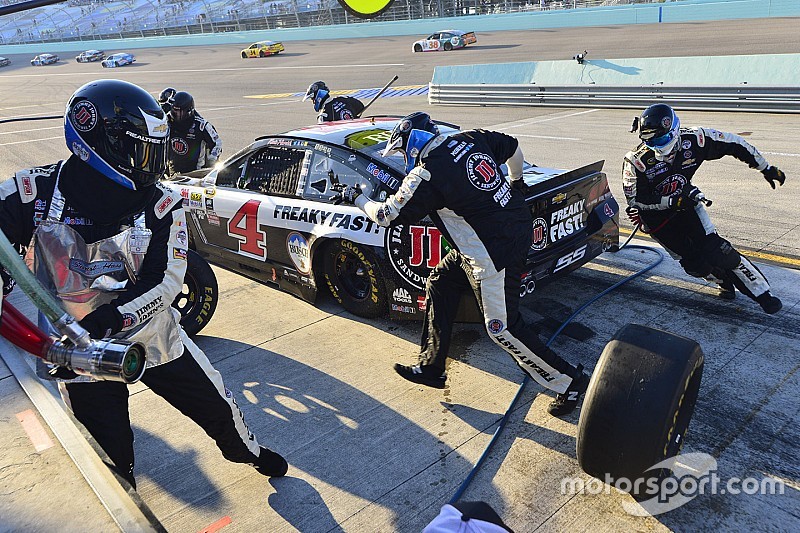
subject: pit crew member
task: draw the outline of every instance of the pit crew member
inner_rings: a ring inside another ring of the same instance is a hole
[[[167,155],[168,171],[169,175],[188,172],[208,167],[213,167],[221,155],[222,151],[222,141],[212,124],[196,113],[193,96],[184,91],[178,91],[168,99],[167,104],[170,108],[168,113],[170,130],[169,147]]]
[[[365,108],[362,102],[354,97],[346,96],[338,96],[330,99],[329,90],[324,81],[318,81],[313,83],[309,86],[303,101],[311,99],[313,104],[314,110],[318,112],[318,123],[343,120],[351,120],[359,117]]]

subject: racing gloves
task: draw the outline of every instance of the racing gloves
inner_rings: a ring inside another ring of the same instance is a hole
[[[770,165],[765,168],[762,172],[763,176],[769,183],[772,189],[776,189],[775,181],[776,183],[776,180],[781,187],[784,184],[786,177],[784,172],[776,167]]]
[[[361,189],[353,186],[347,185],[338,194],[335,199],[349,205],[354,205],[356,198],[362,194]]]
[[[99,307],[85,316],[79,323],[89,333],[91,338],[96,339],[106,338],[121,331],[123,324],[123,320],[122,316],[113,304],[109,303]]]
[[[16,282],[11,275],[4,267],[0,266],[0,276],[2,279],[2,296],[5,297],[11,293],[16,284]]]

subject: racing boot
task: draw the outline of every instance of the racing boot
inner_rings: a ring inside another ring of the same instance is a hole
[[[418,365],[409,366],[396,363],[393,368],[400,376],[409,381],[420,384],[439,389],[445,388],[447,374],[439,371],[429,365],[422,366]]]
[[[719,284],[719,290],[718,295],[721,299],[728,300],[734,300],[736,296],[735,288],[732,282],[728,281],[724,281]]]
[[[288,472],[288,463],[281,455],[265,447],[261,446],[259,456],[253,465],[260,474],[270,477],[282,477]]]
[[[782,309],[782,303],[780,299],[774,296],[768,291],[763,294],[755,298],[756,301],[762,308],[767,314],[772,314],[776,313]]]
[[[563,416],[569,414],[574,411],[587,388],[589,383],[589,376],[583,372],[583,365],[578,365],[576,369],[576,375],[564,393],[558,394],[548,407],[548,412],[553,416]]]

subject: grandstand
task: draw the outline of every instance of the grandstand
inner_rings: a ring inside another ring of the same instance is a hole
[[[347,14],[336,0],[70,0],[64,3],[51,5],[0,17],[0,44],[13,44],[141,37],[299,27],[366,22]],[[559,9],[569,9],[635,3],[654,3],[668,0],[396,0],[391,8],[374,20],[406,20],[427,18]],[[0,5],[15,4],[15,0],[0,0]]]

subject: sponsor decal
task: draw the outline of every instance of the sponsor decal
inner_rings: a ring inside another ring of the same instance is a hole
[[[178,155],[182,156],[187,154],[189,150],[188,142],[184,138],[180,137],[172,137],[170,140],[170,146],[172,151]]]
[[[394,304],[391,304],[391,310],[399,312],[409,314],[414,314],[416,313],[416,309],[412,306],[404,306],[396,304],[392,303]]]
[[[202,200],[203,196],[201,192],[191,192],[189,198],[191,200],[198,201]]]
[[[39,212],[35,212],[33,218],[34,226],[39,226],[43,220],[43,213]]]
[[[404,287],[399,287],[393,291],[393,299],[400,303],[405,303],[409,304],[414,303],[410,294]]]
[[[93,103],[87,100],[84,100],[77,103],[72,110],[72,123],[76,129],[82,132],[87,132],[96,126],[98,114],[96,109]]]
[[[612,218],[614,214],[614,212],[610,205],[607,203],[603,205],[604,213],[607,217]]]
[[[468,157],[466,165],[468,180],[478,189],[484,191],[492,191],[500,185],[503,178],[494,161],[489,155],[481,153],[473,153]]]
[[[22,178],[23,193],[29,196],[33,194],[33,189],[31,181],[31,178],[26,176]]]
[[[101,261],[87,262],[78,258],[70,258],[69,263],[69,270],[80,274],[89,278],[95,278],[104,275],[116,272],[122,272],[126,270],[123,261]]]
[[[458,145],[458,141],[454,140],[448,141],[447,148],[453,148],[457,143]]]
[[[162,296],[159,295],[154,299],[136,310],[136,316],[139,322],[142,323],[148,320],[165,308]]]
[[[675,174],[668,177],[654,187],[655,191],[662,196],[674,196],[680,194],[681,190],[688,182],[687,178],[684,176],[679,174]]]
[[[467,143],[462,141],[450,152],[453,157],[453,161],[457,162],[467,153],[471,150],[475,143]]]
[[[220,226],[220,220],[217,214],[213,212],[208,212],[207,215],[207,219],[209,224],[217,226]]]
[[[187,250],[178,248],[174,248],[173,251],[173,257],[176,259],[183,260],[187,260]]]
[[[209,197],[205,198],[205,209],[213,211],[214,209],[214,202],[213,198],[207,198]]]
[[[417,297],[417,305],[419,310],[421,311],[425,311],[427,306],[426,301],[426,297],[425,295],[421,295]]]
[[[556,204],[566,200],[567,196],[567,194],[563,192],[561,192],[552,197],[551,202],[552,204]]]
[[[188,188],[183,187],[183,188],[180,189],[180,196],[185,199],[188,199],[189,197],[190,192]]]
[[[661,123],[662,127],[666,129],[670,129],[672,125],[672,118],[670,117],[663,117],[661,121]]]
[[[369,129],[349,134],[345,138],[345,145],[350,148],[355,149],[360,149],[382,143],[387,142],[391,136],[391,131],[383,129],[376,128],[374,129]]]
[[[531,249],[536,250],[541,250],[545,248],[547,244],[547,223],[544,218],[538,217],[533,222]]]
[[[686,167],[691,166],[695,164],[696,160],[695,158],[690,158],[692,159],[687,159],[682,163],[682,167]]]
[[[305,274],[309,274],[311,270],[310,249],[308,242],[304,236],[296,232],[291,232],[287,237],[287,248],[290,258],[299,272]]]
[[[556,263],[553,270],[554,274],[559,271],[578,261],[584,257],[588,246],[586,244],[572,252],[560,258]]]
[[[504,181],[503,182],[498,191],[493,194],[493,200],[497,203],[502,207],[505,207],[511,198],[511,189],[509,185]]]
[[[212,198],[214,197],[216,193],[216,189],[213,187],[207,187],[209,188],[205,188],[205,195],[210,198]]]
[[[361,232],[378,234],[382,228],[364,215],[356,215],[297,206],[281,205],[275,205],[273,212],[273,218],[277,220],[289,220],[302,222],[329,227]]]
[[[63,218],[63,222],[68,225],[78,225],[89,226],[94,224],[92,220],[85,217],[76,217],[66,216]]]
[[[501,320],[497,319],[493,319],[488,322],[487,327],[492,334],[496,335],[503,331],[505,328],[504,324]]]
[[[35,202],[34,209],[43,211],[46,209],[46,205],[47,205],[45,200],[37,199]]]
[[[686,159],[692,158],[693,153],[691,151],[687,150],[688,151],[685,151],[683,155],[685,160]]]
[[[181,245],[185,247],[188,246],[188,239],[187,232],[184,230],[179,230],[176,234],[176,241]]]
[[[433,226],[411,225],[412,226],[398,225],[387,230],[385,234],[386,246],[391,263],[396,272],[409,284],[418,289],[424,289],[428,274],[432,268],[436,266],[451,248],[438,229]]]
[[[583,209],[586,200],[582,199],[563,208],[557,210],[552,213],[550,222],[549,235],[550,242],[555,242],[570,235],[583,228],[584,224],[582,218],[584,213]]]
[[[123,329],[127,329],[135,326],[138,322],[135,315],[131,313],[123,313],[122,316],[122,325]]]
[[[393,190],[397,190],[399,186],[399,180],[387,172],[381,169],[373,163],[369,163],[366,170],[369,173]]]
[[[639,158],[635,158],[631,161],[637,169],[643,172],[646,170],[646,166]]]
[[[161,201],[157,207],[157,210],[158,214],[163,214],[167,209],[173,202],[174,201],[172,196],[168,195]]]
[[[682,149],[687,150],[691,148],[691,141],[689,140],[684,140],[681,145]]]
[[[224,388],[225,392],[225,396],[228,398],[232,398],[232,392],[226,387]]]
[[[73,141],[72,145],[71,145],[73,153],[79,157],[83,161],[88,161],[90,157],[90,153],[83,145],[76,141]]]
[[[203,201],[199,200],[190,200],[192,199],[188,200],[188,204],[189,208],[194,209],[204,209]],[[198,216],[202,217],[203,215],[202,213],[198,213]]]
[[[496,336],[495,338],[499,344],[501,344],[508,351],[517,357],[519,361],[534,372],[540,375],[547,382],[551,381],[556,378],[550,375],[550,373],[546,371],[537,364],[529,359],[510,341],[501,336]]]

